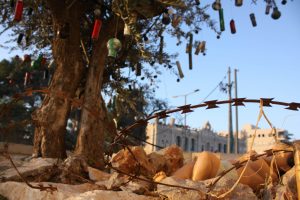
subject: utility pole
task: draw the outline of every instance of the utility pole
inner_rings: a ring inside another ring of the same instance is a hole
[[[235,148],[235,154],[238,154],[239,152],[239,139],[238,135],[239,137],[238,126],[238,106],[235,106],[235,120],[236,118],[235,126],[236,124],[235,129],[235,145],[234,150]],[[235,92],[235,96],[236,100],[238,98],[237,87],[237,71],[239,70],[235,69],[234,72],[234,78]]]
[[[228,130],[227,147],[227,153],[234,153],[234,140],[233,136],[232,119],[232,107],[231,103],[230,103],[229,104],[228,121]],[[232,98],[231,97],[231,90],[232,86],[231,79],[231,70],[229,66],[228,71],[228,89],[229,101],[231,102]]]

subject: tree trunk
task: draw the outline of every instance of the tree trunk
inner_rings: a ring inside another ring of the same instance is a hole
[[[104,145],[105,131],[112,131],[116,128],[108,125],[106,106],[103,99],[101,95],[101,92],[103,80],[103,75],[105,66],[105,62],[107,55],[107,49],[106,44],[109,38],[113,38],[113,30],[115,30],[114,23],[110,22],[105,22],[102,26],[101,32],[98,41],[94,44],[93,48],[93,52],[91,60],[87,77],[87,81],[85,86],[84,101],[84,107],[87,108],[82,110],[79,134],[78,135],[77,142],[75,150],[75,154],[83,156],[85,158],[89,165],[100,169],[104,167],[104,154],[103,156]]]
[[[70,33],[68,39],[62,39],[54,36],[52,47],[53,56],[56,64],[56,68],[49,89],[50,93],[45,97],[41,107],[34,112],[32,116],[36,126],[35,130],[33,155],[36,156],[62,158],[66,157],[65,144],[66,123],[70,112],[70,105],[71,103],[67,98],[73,98],[81,78],[83,67],[80,49],[80,19],[78,10],[79,6],[76,2],[69,11],[63,1],[49,1],[47,2],[52,14],[55,33],[63,25],[67,22],[70,26]],[[60,97],[62,96],[66,97],[66,98]]]

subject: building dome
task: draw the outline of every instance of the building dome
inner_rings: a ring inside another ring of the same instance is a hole
[[[203,126],[203,129],[206,129],[211,130],[211,123],[210,125],[209,121],[206,121]]]

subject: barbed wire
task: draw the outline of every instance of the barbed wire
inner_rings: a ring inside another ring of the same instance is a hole
[[[266,107],[271,107],[274,105],[286,106],[285,109],[296,111],[300,108],[300,103],[294,102],[286,103],[288,102],[275,101],[271,98],[250,99],[242,98],[235,98],[237,99],[217,101],[217,100],[206,101],[202,103],[194,105],[183,105],[171,110],[165,110],[158,112],[153,115],[146,118],[135,121],[135,123],[123,129],[118,133],[116,134],[114,139],[110,146],[110,152],[115,145],[121,145],[128,150],[137,164],[137,169],[134,175],[121,171],[117,169],[112,166],[111,162],[106,162],[106,167],[110,168],[118,172],[130,176],[130,180],[137,179],[152,183],[157,184],[185,189],[198,191],[207,196],[214,197],[210,192],[218,181],[229,172],[234,169],[238,169],[250,160],[253,161],[257,160],[260,157],[265,156],[269,157],[281,151],[286,152],[292,152],[285,150],[274,150],[270,149],[261,154],[252,155],[247,159],[243,161],[238,161],[232,165],[234,166],[224,171],[207,187],[209,188],[208,192],[204,192],[194,188],[187,187],[156,182],[151,180],[145,179],[139,177],[141,164],[129,147],[128,144],[124,143],[124,139],[129,136],[142,141],[150,145],[157,146],[140,138],[133,136],[130,132],[135,128],[143,125],[147,125],[149,120],[156,118],[161,119],[169,117],[169,114],[177,112],[181,112],[181,114],[192,112],[194,110],[202,107],[206,107],[206,109],[211,109],[218,108],[218,105],[227,104],[232,104],[232,106],[245,106],[244,102],[245,103],[258,103]],[[22,93],[16,94],[12,98],[11,104],[18,101],[26,96],[31,96],[35,93],[42,93],[50,95],[54,98],[61,98],[67,100],[71,102],[72,106],[76,107],[80,107],[87,110],[93,117],[99,119],[98,114],[93,111],[85,106],[82,99],[70,98],[64,93],[60,91],[51,91],[47,88],[38,89],[28,88]],[[49,185],[49,187],[41,185],[37,186],[30,185],[30,184],[26,179],[22,177],[17,168],[14,164],[8,152],[8,148],[1,154],[9,159],[12,165],[18,173],[22,180],[31,187],[35,189],[55,191],[55,187]],[[10,111],[9,106],[4,106],[1,111],[0,117],[6,115],[4,114]]]

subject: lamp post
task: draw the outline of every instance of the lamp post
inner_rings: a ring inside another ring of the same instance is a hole
[[[200,89],[197,89],[192,92],[185,94],[174,96],[172,98],[184,97],[184,104],[187,105],[187,96],[191,95],[192,94],[196,93],[200,91]],[[185,112],[184,119],[184,126],[186,129],[186,114]]]

